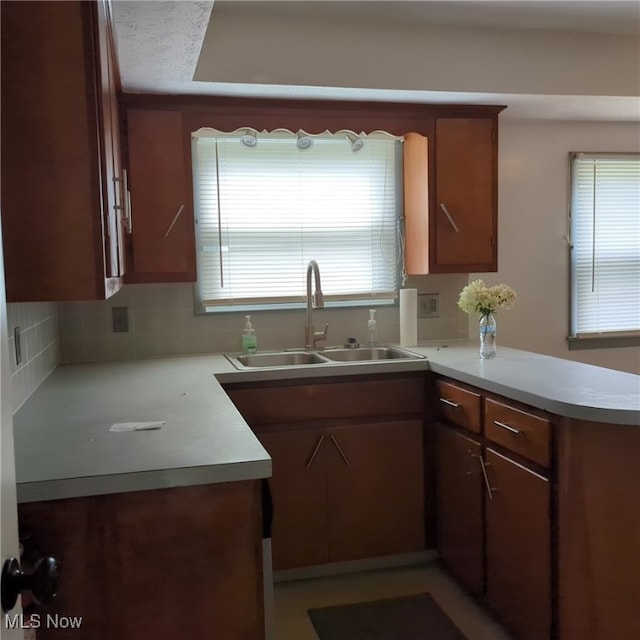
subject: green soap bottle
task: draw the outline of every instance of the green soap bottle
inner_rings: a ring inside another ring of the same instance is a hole
[[[252,326],[250,319],[250,315],[245,315],[246,321],[244,329],[242,333],[242,352],[246,354],[251,354],[256,353],[257,349],[257,340],[256,333]]]

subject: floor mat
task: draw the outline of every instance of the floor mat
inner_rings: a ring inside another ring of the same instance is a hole
[[[309,615],[320,640],[468,640],[430,595],[425,593],[389,599],[349,604],[309,610]]]

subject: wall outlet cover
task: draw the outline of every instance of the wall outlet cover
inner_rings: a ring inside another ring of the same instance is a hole
[[[112,324],[113,332],[128,332],[128,307],[112,307]]]
[[[418,318],[439,318],[439,294],[437,293],[418,294]]]

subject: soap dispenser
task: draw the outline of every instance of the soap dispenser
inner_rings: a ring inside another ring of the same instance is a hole
[[[378,340],[377,333],[377,322],[375,318],[376,309],[369,309],[369,319],[367,323],[368,332],[369,340],[369,346],[376,346]]]
[[[251,354],[256,353],[257,349],[257,340],[256,333],[252,326],[250,319],[250,315],[246,315],[245,318],[246,320],[243,332],[242,333],[242,352],[246,354]]]

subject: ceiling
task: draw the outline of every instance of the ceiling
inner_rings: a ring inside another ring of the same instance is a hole
[[[545,31],[552,37],[564,32],[570,34],[605,34],[638,39],[638,64],[640,69],[640,0],[545,0],[531,1],[457,0],[439,1],[315,0],[311,1],[227,0],[179,1],[145,1],[113,0],[118,52],[124,91],[154,93],[374,100],[416,102],[453,102],[509,105],[508,117],[521,118],[608,120],[640,120],[640,98],[637,94],[622,96],[600,95],[594,96],[483,92],[369,88],[365,86],[317,86],[271,82],[269,78],[240,82],[193,81],[203,44],[217,32],[211,27],[223,25],[227,16],[235,16],[236,24],[254,27],[276,20],[341,25],[354,25],[359,28],[424,28],[472,28],[479,32],[498,29],[505,33]]]

